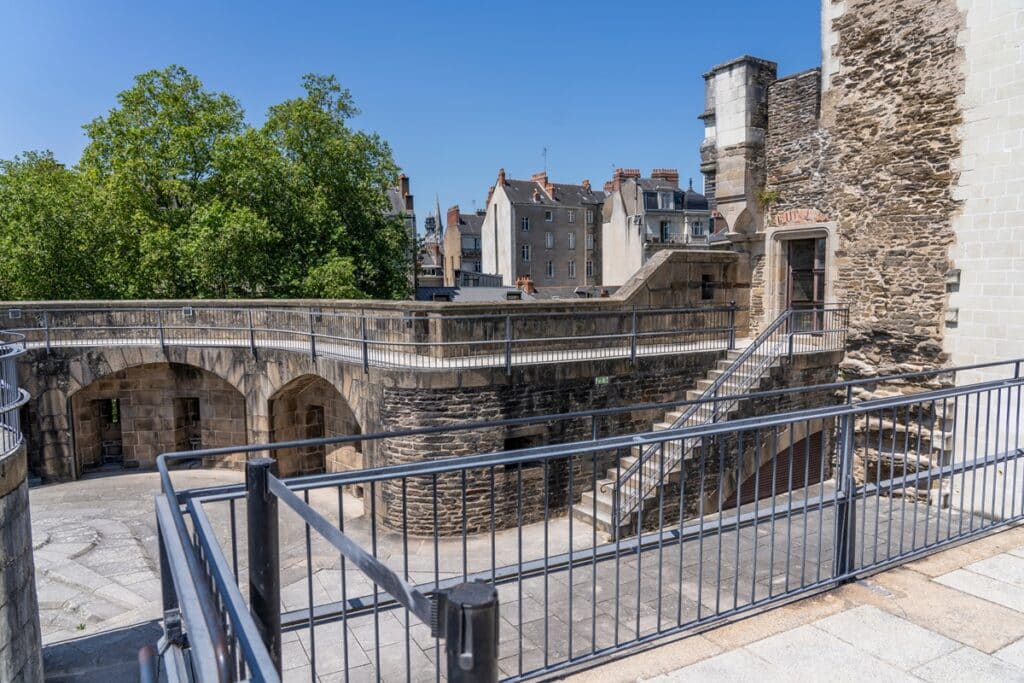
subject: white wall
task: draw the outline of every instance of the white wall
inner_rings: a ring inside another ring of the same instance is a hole
[[[609,286],[622,286],[643,264],[643,248],[644,244],[643,227],[634,225],[626,214],[622,202],[616,194],[606,200],[612,202],[612,213],[610,222],[602,223],[602,284]]]
[[[964,50],[966,85],[963,98],[964,122],[961,131],[962,156],[959,161],[960,179],[955,195],[964,202],[954,225],[958,243],[950,250],[954,267],[961,269],[959,290],[950,295],[949,307],[957,310],[957,324],[946,329],[944,344],[955,366],[1024,357],[1024,0],[957,0],[958,8],[965,13],[966,27],[957,40]],[[992,394],[992,403],[981,406],[981,424],[996,424],[997,413],[1001,415],[999,434],[994,429],[980,435],[977,457],[998,452],[1021,444],[1018,391]],[[957,382],[964,384],[1012,376],[1013,369],[1005,368],[958,373]],[[1015,481],[1017,491],[1024,491],[1024,466],[988,469],[988,483],[1006,476]],[[970,477],[962,485],[969,493],[974,487]],[[1024,505],[1024,495],[1019,495],[1017,507]]]
[[[496,187],[486,211],[481,238],[482,260],[483,272],[490,274],[501,274],[504,286],[515,286],[515,262],[514,257],[516,250],[515,239],[516,233],[512,224],[514,219],[513,209],[502,187]]]

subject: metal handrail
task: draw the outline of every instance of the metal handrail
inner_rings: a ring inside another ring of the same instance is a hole
[[[513,364],[588,359],[592,357],[628,357],[635,363],[637,355],[712,350],[730,347],[736,336],[736,304],[643,309],[619,307],[607,311],[573,310],[550,312],[459,315],[406,311],[384,316],[370,311],[333,311],[313,306],[304,308],[206,306],[198,304],[171,307],[47,308],[9,309],[6,324],[30,336],[28,343],[50,351],[52,347],[128,343],[161,346],[202,344],[246,346],[255,354],[260,347],[306,352],[313,358],[324,356],[369,367],[455,368],[504,366],[509,373]],[[566,321],[565,328],[546,334],[550,320]]]
[[[845,333],[846,306],[823,306],[809,309],[788,309],[781,314],[760,333],[742,353],[701,393],[700,397],[672,422],[671,429],[692,425],[714,423],[723,415],[727,415],[748,389],[761,379],[764,371],[784,355],[793,356],[793,340],[797,335],[831,332]],[[686,459],[697,440],[681,440],[679,449],[669,449],[668,456],[656,445],[650,446],[628,467],[617,476],[613,490],[612,530],[618,530],[622,520],[639,508],[644,498],[661,486],[665,475]],[[791,330],[791,323],[796,315],[812,315],[812,321],[833,311],[838,312],[845,322],[841,329]],[[662,458],[656,474],[652,472],[645,482],[642,472],[656,455]],[[724,402],[719,400],[718,392],[728,386],[733,399]],[[737,377],[741,378],[738,383],[732,380]]]

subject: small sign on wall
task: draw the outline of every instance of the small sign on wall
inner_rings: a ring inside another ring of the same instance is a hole
[[[596,376],[594,382],[595,380],[595,385],[606,385],[610,383],[611,376]]]

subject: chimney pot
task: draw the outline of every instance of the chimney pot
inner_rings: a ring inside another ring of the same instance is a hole
[[[589,180],[590,179],[584,179],[581,184],[584,188],[588,193],[591,189],[591,184]]]
[[[506,184],[506,174],[504,168],[500,168],[498,174],[497,184],[503,186]]]

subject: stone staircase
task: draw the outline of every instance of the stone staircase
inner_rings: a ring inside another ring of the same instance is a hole
[[[633,446],[629,455],[620,458],[618,467],[608,468],[605,478],[597,480],[597,488],[583,492],[580,502],[573,506],[572,514],[578,520],[595,525],[598,529],[612,536],[627,535],[636,528],[637,516],[657,510],[660,497],[666,488],[672,487],[676,492],[684,464],[695,456],[691,451],[680,457],[680,451],[684,446],[682,441],[673,441],[645,455],[640,446]],[[772,369],[781,365],[780,356],[760,367],[734,367],[743,354],[743,348],[729,352],[704,378],[696,383],[696,388],[686,392],[686,400],[706,399],[716,380],[726,375],[716,394],[723,396],[752,393],[761,389]],[[665,413],[663,420],[652,425],[654,431],[701,425],[731,419],[739,407],[737,401],[719,404],[718,414],[714,415],[710,403],[701,406],[697,412],[678,423],[690,406],[683,406]],[[642,502],[633,511],[625,512],[627,494],[623,491],[631,489],[635,490],[644,489]],[[614,492],[620,491],[620,518],[617,529],[613,522]],[[641,457],[645,457],[645,463],[623,482],[622,477]],[[662,457],[669,463],[662,474]],[[694,443],[686,443],[687,450],[692,449]]]
[[[955,444],[955,405],[951,402],[934,402],[901,407],[894,416],[892,409],[860,415],[854,423],[854,477],[858,483],[884,481],[890,478],[907,479],[907,486],[893,489],[893,495],[931,502],[943,506],[947,505],[951,489],[949,480],[936,478],[914,481],[916,474],[936,466],[949,465]],[[861,391],[854,398],[855,402],[896,397],[915,393],[923,389],[904,385],[899,387],[879,387],[872,391]]]

